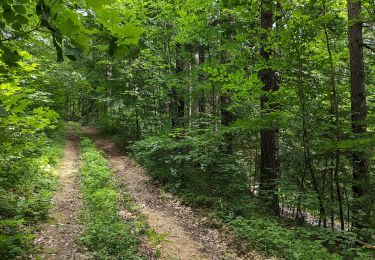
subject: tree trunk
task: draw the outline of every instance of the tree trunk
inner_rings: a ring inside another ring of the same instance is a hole
[[[181,93],[177,93],[177,101],[178,105],[177,106],[178,126],[181,128],[184,117],[185,102],[184,97]],[[178,74],[182,72],[183,72],[184,66],[184,62],[182,58],[181,51],[182,53],[182,46],[179,44],[177,44],[176,49],[176,70],[177,76],[179,76]]]
[[[200,113],[205,113],[205,102],[206,104],[205,96],[205,92],[203,89],[200,94],[198,108]],[[205,50],[204,46],[200,45],[198,48],[198,64],[200,65],[205,63]],[[203,82],[204,78],[204,74],[199,72],[198,79],[199,84]]]
[[[339,108],[339,103],[336,85],[335,69],[334,66],[333,59],[327,27],[325,25],[325,35],[326,39],[327,51],[329,56],[330,70],[330,77],[332,97],[331,100],[332,113],[334,113],[335,133],[336,143],[340,142],[341,139],[340,134]],[[334,175],[333,175],[336,188],[337,199],[339,204],[339,213],[341,228],[343,231],[345,228],[344,218],[343,205],[342,197],[339,179],[339,174],[340,154],[339,150],[335,150],[335,160]]]
[[[170,91],[170,101],[169,108],[172,121],[172,127],[181,127],[184,116],[185,102],[183,95],[182,95],[177,91],[176,87],[172,87]],[[176,65],[175,70],[177,77],[181,77],[179,75],[183,70],[184,65],[183,62],[181,55],[181,51],[182,47],[179,43],[176,46]]]
[[[228,111],[228,108],[231,102],[231,99],[230,94],[221,94],[220,98],[221,110],[221,124],[224,126],[229,126],[235,121],[235,117],[233,113],[230,111]],[[224,151],[223,152],[227,154],[233,154],[234,150],[233,144],[234,138],[234,137],[233,133],[229,130],[229,131],[224,133],[224,137],[226,142],[226,147]]]
[[[366,127],[365,122],[367,114],[366,104],[365,81],[362,30],[362,22],[360,21],[361,5],[361,0],[348,0],[348,5],[349,33],[349,40],[350,66],[351,109],[352,131],[354,135],[360,135],[366,132]],[[367,185],[369,181],[368,170],[368,159],[365,153],[360,151],[355,151],[352,153],[353,175],[353,183],[352,188],[354,200],[352,211],[352,217],[353,227],[362,228],[368,219],[366,210],[366,206],[364,201],[367,194]]]
[[[279,215],[279,199],[277,193],[277,184],[279,173],[278,160],[277,135],[278,129],[274,127],[271,127],[261,130],[261,152],[260,175],[260,194],[264,199],[267,207],[270,207],[274,214]],[[267,37],[273,26],[273,14],[272,10],[273,4],[273,0],[262,0],[261,19],[261,27],[264,32],[261,36],[261,47],[260,54],[265,62],[269,62],[272,52],[267,45]],[[272,105],[268,99],[267,92],[277,91],[279,87],[277,81],[276,71],[268,68],[260,71],[260,78],[263,83],[263,89],[266,93],[261,96],[261,108],[262,114],[266,114],[268,109],[272,109]]]
[[[232,95],[231,91],[223,92],[221,89],[220,100],[219,98],[220,103],[220,107],[221,123],[222,126],[230,126],[235,120],[235,116],[232,111],[228,110],[232,101]],[[234,32],[232,26],[235,22],[234,16],[230,15],[229,17],[226,17],[221,21],[222,25],[225,29],[224,37],[221,42],[222,45],[226,42],[232,42],[233,40]],[[233,146],[234,136],[233,132],[229,130],[224,132],[224,136],[226,145],[223,153],[229,154],[233,154],[234,150],[234,144]],[[220,52],[220,60],[222,64],[226,64],[230,63],[230,54],[227,49]]]

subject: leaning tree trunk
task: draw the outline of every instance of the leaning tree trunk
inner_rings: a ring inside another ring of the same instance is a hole
[[[260,195],[264,198],[266,206],[271,208],[272,212],[277,215],[279,214],[279,199],[277,193],[277,181],[279,173],[278,160],[277,135],[278,129],[275,127],[270,127],[261,130],[261,152],[260,175]],[[261,21],[261,29],[264,31],[261,36],[261,47],[260,54],[265,62],[269,62],[272,52],[267,44],[267,37],[273,26],[273,13],[272,8],[273,4],[273,0],[262,0]],[[279,87],[278,85],[276,72],[272,69],[268,68],[260,71],[260,78],[263,83],[263,91],[265,91],[261,98],[261,110],[263,115],[267,114],[274,106],[269,100],[267,92],[277,91]]]
[[[360,135],[366,132],[366,127],[365,122],[367,114],[366,104],[365,81],[362,30],[362,22],[360,21],[361,5],[361,0],[348,0],[348,9],[349,29],[348,33],[349,37],[350,67],[351,108],[352,131],[354,135]],[[352,211],[352,217],[353,227],[361,228],[367,221],[366,205],[364,201],[367,194],[367,185],[369,180],[368,171],[368,159],[365,153],[360,151],[354,151],[352,155],[353,171],[353,184],[352,188],[354,200]]]

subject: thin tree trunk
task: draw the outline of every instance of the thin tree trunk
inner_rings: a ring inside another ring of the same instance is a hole
[[[330,202],[330,211],[331,225],[331,229],[334,230],[335,224],[334,225],[335,220],[334,207],[334,176],[333,171],[334,170],[330,169]]]
[[[337,144],[341,140],[340,133],[339,110],[339,105],[336,85],[335,72],[333,61],[332,51],[331,50],[329,37],[327,27],[325,27],[325,33],[327,49],[329,57],[330,69],[330,77],[331,85],[332,99],[331,99],[333,111],[335,116],[335,136]],[[335,155],[334,181],[335,182],[337,198],[339,205],[339,215],[340,219],[341,229],[344,230],[345,226],[344,219],[343,204],[342,197],[339,180],[339,175],[340,153],[336,148]]]
[[[184,97],[181,93],[177,93],[177,115],[178,125],[180,128],[183,124],[183,120],[185,115],[185,101]],[[183,72],[184,66],[184,62],[182,58],[181,52],[183,47],[179,44],[177,44],[176,49],[176,72],[179,77],[182,77],[178,75],[179,73]]]
[[[304,167],[303,174],[301,180],[299,184],[299,193],[297,199],[297,204],[296,215],[296,219],[302,222],[304,221],[304,217],[302,207],[302,194],[304,194],[305,190],[305,185],[306,171],[306,167]]]
[[[221,94],[220,98],[221,110],[221,124],[224,126],[230,126],[233,121],[234,123],[235,119],[235,118],[234,114],[230,111],[228,111],[228,108],[231,102],[231,98],[229,94]],[[227,144],[224,152],[228,154],[233,154],[234,150],[233,144],[234,138],[233,133],[229,131],[229,132],[224,133],[224,137]]]
[[[326,226],[326,211],[324,205],[323,199],[324,189],[324,184],[322,192],[320,193],[317,179],[314,168],[312,162],[309,142],[308,129],[307,116],[306,101],[305,92],[303,86],[303,74],[302,59],[301,54],[302,56],[302,50],[298,49],[298,82],[299,90],[298,96],[299,96],[302,115],[302,145],[304,153],[304,171],[308,170],[311,176],[313,188],[317,195],[319,206],[319,226],[322,220],[325,228]],[[323,179],[325,180],[325,176]]]
[[[202,90],[199,97],[199,103],[198,108],[200,113],[205,113],[205,102],[206,104],[205,96],[205,92],[206,91]],[[205,60],[205,50],[204,46],[200,45],[198,48],[198,64],[200,65],[204,64]],[[203,73],[199,73],[198,78],[198,84],[200,84],[202,83],[204,79],[204,75]]]
[[[176,87],[172,87],[170,91],[170,101],[169,105],[170,113],[172,121],[172,127],[181,127],[182,125],[182,121],[184,117],[185,101],[182,95],[177,91]],[[178,78],[182,75],[178,75],[183,71],[183,61],[181,55],[182,46],[178,43],[176,46],[176,64],[175,71]]]
[[[136,133],[135,137],[137,141],[138,140],[141,138],[141,130],[140,121],[141,121],[140,117],[140,113],[138,105],[138,98],[139,100],[138,93],[138,88],[135,84],[134,89],[135,94],[136,92],[135,101],[135,107],[136,127]]]

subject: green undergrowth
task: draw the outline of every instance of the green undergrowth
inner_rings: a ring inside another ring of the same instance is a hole
[[[60,125],[57,129],[35,134],[19,138],[17,143],[15,139],[12,145],[4,148],[0,153],[0,259],[16,259],[21,258],[28,254],[33,252],[34,248],[32,242],[35,237],[35,233],[38,228],[38,224],[47,220],[52,198],[54,191],[57,187],[56,174],[56,167],[62,156],[63,150],[63,146],[66,134],[65,125]]]
[[[131,144],[136,140],[136,137],[132,133],[131,128],[130,130],[126,124],[126,126],[118,124],[113,123],[106,118],[107,119],[101,118],[99,118],[96,122],[92,124],[95,128],[99,130],[101,134],[110,139],[116,144],[118,148],[129,153]],[[129,131],[124,130],[124,129],[128,129]]]
[[[254,198],[249,197],[240,199],[236,201],[226,202],[226,205],[220,208],[215,210],[215,218],[229,227],[237,237],[246,242],[249,249],[255,249],[263,252],[267,254],[287,259],[372,259],[371,252],[365,248],[357,247],[356,242],[358,236],[355,232],[336,231],[315,227],[308,225],[300,225],[289,219],[276,218],[262,212],[258,209]]]
[[[86,229],[82,235],[81,239],[84,244],[92,253],[96,259],[143,259],[137,251],[139,243],[136,224],[120,218],[118,214],[121,201],[121,195],[116,191],[115,186],[112,180],[112,174],[108,162],[103,156],[101,152],[97,150],[95,146],[88,138],[84,137],[81,142],[81,186],[84,197],[85,207],[83,215],[83,221]]]
[[[69,121],[68,124],[71,128],[74,134],[78,136],[81,136],[82,133],[81,128],[79,123],[71,121]]]
[[[228,226],[239,239],[244,241],[248,249],[256,249],[270,256],[288,259],[370,259],[371,255],[367,249],[356,246],[355,242],[358,238],[355,233],[328,230],[306,225],[298,225],[292,221],[274,217],[261,211],[258,200],[248,192],[248,180],[244,169],[232,156],[224,154],[223,135],[213,133],[191,137],[177,132],[167,135],[147,138],[138,142],[133,145],[133,155],[137,161],[146,167],[151,177],[167,190],[177,195],[188,204],[195,207],[209,208],[217,221]]]

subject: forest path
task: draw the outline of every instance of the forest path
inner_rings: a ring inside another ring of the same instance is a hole
[[[59,184],[60,188],[56,192],[53,198],[53,203],[54,207],[50,214],[51,221],[42,225],[41,230],[34,242],[41,250],[40,254],[35,259],[49,259],[53,260],[68,259],[86,259],[88,258],[83,249],[77,245],[76,240],[84,228],[79,224],[78,217],[79,211],[81,207],[77,176],[79,168],[79,137],[75,134],[69,125],[63,158],[60,163],[59,172]]]
[[[125,155],[118,150],[113,142],[97,133],[95,130],[89,127],[83,127],[82,129],[96,144],[100,148],[104,151],[112,169],[115,173],[116,182],[118,182],[127,188],[133,199],[139,207],[139,211],[146,217],[149,227],[159,234],[167,236],[160,245],[161,259],[166,259],[170,260],[174,259],[185,260],[208,259],[263,259],[263,257],[255,252],[251,252],[244,256],[239,256],[234,248],[235,240],[225,228],[214,227],[207,218],[196,211],[184,205],[180,201],[170,194],[162,192],[150,182],[149,178],[141,167],[129,157]],[[126,216],[126,210],[122,213]]]

